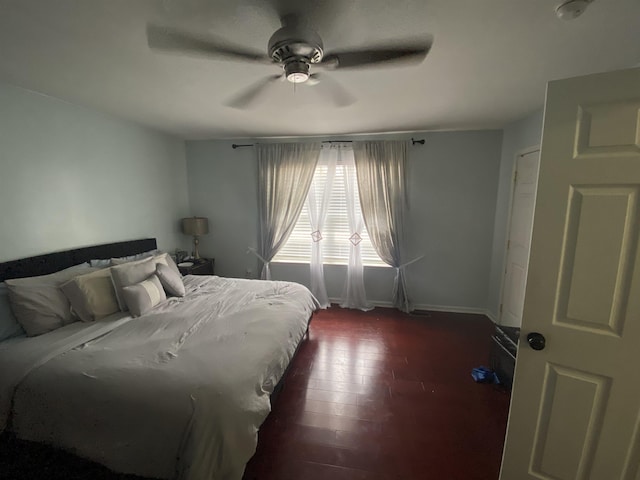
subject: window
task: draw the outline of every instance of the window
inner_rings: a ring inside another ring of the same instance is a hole
[[[323,263],[348,265],[351,242],[350,238],[353,233],[349,228],[345,186],[345,169],[351,169],[355,179],[355,164],[351,161],[341,162],[337,164],[328,210],[322,235]],[[307,201],[304,206],[293,231],[287,242],[273,259],[273,262],[309,263],[311,256],[312,234]],[[365,226],[361,234],[360,248],[363,265],[376,266],[388,266],[378,256],[372,245]],[[328,167],[327,158],[323,149],[314,174],[313,180],[318,203],[322,197],[327,180]],[[349,156],[353,159],[353,150],[346,147],[342,158]],[[356,201],[356,216],[362,217],[360,202]],[[356,199],[358,195],[357,182],[354,182]]]

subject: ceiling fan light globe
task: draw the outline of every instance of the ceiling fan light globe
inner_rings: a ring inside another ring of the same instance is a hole
[[[305,73],[299,72],[295,72],[288,75],[287,76],[287,80],[292,83],[303,83],[307,81],[309,77],[309,75]]]
[[[302,83],[306,81],[309,77],[309,64],[302,60],[293,60],[286,63],[284,67],[286,77],[289,82],[296,83]]]

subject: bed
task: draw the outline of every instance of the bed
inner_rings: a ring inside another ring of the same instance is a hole
[[[17,336],[0,342],[0,430],[11,431],[20,439],[50,444],[107,466],[114,471],[153,478],[208,479],[239,480],[256,446],[258,429],[270,411],[270,399],[306,332],[317,302],[306,288],[295,283],[223,278],[214,276],[186,276],[183,280],[186,293],[184,297],[170,297],[139,317],[121,311],[92,322],[74,322],[34,337]],[[91,259],[127,256],[156,248],[153,238],[76,250],[0,264],[0,280],[54,272]]]

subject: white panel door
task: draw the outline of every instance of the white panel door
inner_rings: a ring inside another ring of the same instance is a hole
[[[507,247],[507,253],[505,273],[499,324],[509,326],[520,327],[523,313],[526,279],[529,258],[534,209],[538,174],[539,158],[539,149],[518,155],[516,162]]]
[[[548,86],[542,142],[539,179],[520,345],[500,480],[640,480],[640,257],[638,238],[640,223],[640,68],[551,82]],[[546,337],[546,348],[534,351],[526,341],[534,331]]]

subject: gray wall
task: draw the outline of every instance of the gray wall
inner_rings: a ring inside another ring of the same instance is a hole
[[[185,246],[188,239],[180,233],[178,220],[189,213],[186,185],[185,142],[160,133],[49,97],[0,83],[0,204],[2,208],[0,219],[0,261],[86,245],[145,237],[157,237],[160,248],[169,249]]]
[[[502,134],[500,130],[457,132],[414,133],[413,137],[426,138],[426,145],[410,147],[410,207],[407,236],[409,253],[414,256],[425,254],[424,259],[408,268],[409,293],[417,308],[485,312],[487,297]],[[254,256],[246,254],[247,246],[257,246],[257,171],[254,148],[232,149],[230,141],[187,142],[189,199],[192,215],[209,216],[211,233],[201,239],[201,253],[216,258],[216,273],[227,276],[245,277],[247,269],[256,278],[259,266]],[[394,274],[393,268],[365,267],[365,284],[369,298],[379,304],[390,303]],[[273,278],[309,284],[309,266],[300,264],[272,264]],[[326,265],[325,272],[329,297],[340,298],[347,267]],[[413,135],[401,136],[388,135],[380,138],[406,138]],[[235,143],[250,143],[246,139]]]
[[[539,146],[541,142],[543,115],[544,111],[540,110],[528,116],[508,125],[504,129],[497,201],[495,209],[495,216],[493,242],[491,258],[491,271],[489,279],[489,294],[487,302],[487,312],[492,320],[497,321],[499,317],[499,311],[503,274],[505,266],[505,260],[509,206],[511,200],[513,173],[516,155],[523,150],[535,146]]]

